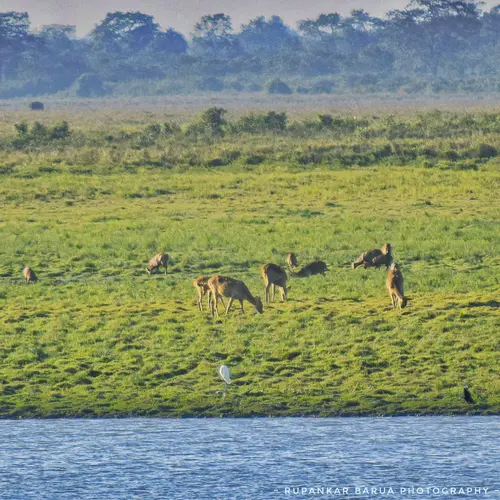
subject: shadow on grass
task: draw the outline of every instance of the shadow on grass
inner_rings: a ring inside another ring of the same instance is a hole
[[[496,308],[500,308],[500,302],[495,300],[489,300],[491,301],[481,302],[468,302],[470,303],[465,306],[461,306],[464,307],[485,307]]]

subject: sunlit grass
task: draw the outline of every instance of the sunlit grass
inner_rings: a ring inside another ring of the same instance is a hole
[[[292,138],[239,137],[242,149],[268,148],[273,159],[261,165],[234,164],[215,168],[157,169],[144,160],[145,151],[153,157],[156,146],[133,151],[144,162],[129,170],[112,163],[112,147],[99,147],[100,155],[108,155],[108,167],[85,163],[88,145],[62,152],[9,152],[2,164],[13,163],[13,173],[0,176],[0,416],[255,415],[316,415],[499,412],[500,396],[498,365],[500,314],[499,282],[500,258],[500,174],[496,161],[477,162],[477,170],[381,165],[332,169],[330,165],[298,166],[277,156],[298,141]],[[302,264],[321,258],[330,267],[326,278],[292,279],[288,303],[273,303],[259,316],[249,303],[243,317],[235,307],[230,316],[215,320],[197,310],[192,279],[201,274],[227,274],[243,280],[255,295],[265,295],[258,268],[265,262],[284,264],[287,252],[294,251]],[[350,264],[362,251],[388,243],[393,245],[395,259],[401,264],[410,305],[405,311],[393,311],[385,288],[385,270],[351,270]],[[146,275],[147,259],[160,250],[170,253],[169,274]],[[227,147],[216,143],[178,146],[179,158]],[[225,399],[217,371],[219,364],[229,365],[233,382]],[[21,271],[28,264],[37,272],[41,282],[26,286]],[[471,407],[461,400],[462,385],[468,383],[478,404]],[[72,156],[82,155],[77,166],[67,163]],[[48,159],[62,154],[60,164]],[[43,171],[47,165],[56,165],[55,170]]]

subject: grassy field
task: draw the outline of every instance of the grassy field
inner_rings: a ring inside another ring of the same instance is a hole
[[[89,114],[78,124],[59,111],[56,119],[68,118],[75,132],[71,142],[16,147],[9,145],[14,123],[24,116],[15,110],[0,123],[0,138],[4,141],[0,159],[0,417],[99,416],[192,416],[363,415],[500,413],[499,353],[500,349],[500,165],[496,153],[486,156],[468,154],[484,141],[497,148],[498,136],[491,127],[468,133],[465,124],[448,136],[411,138],[351,134],[243,135],[206,139],[170,138],[141,142],[131,133],[146,124],[131,113],[103,118],[93,126]],[[256,296],[265,297],[259,266],[268,261],[283,265],[288,251],[294,251],[302,264],[320,258],[330,266],[326,277],[290,278],[289,302],[270,304],[260,316],[248,302],[244,317],[236,307],[229,316],[216,319],[196,309],[195,276],[219,273],[242,279]],[[410,307],[399,312],[391,309],[383,270],[350,269],[350,264],[361,252],[387,243],[392,243],[395,259],[402,267]],[[398,152],[395,142],[415,152],[429,145],[437,155],[418,154],[407,161],[397,155],[362,165],[323,158],[303,163],[291,154],[356,147],[379,148],[387,143]],[[168,251],[172,261],[168,274],[146,275],[147,260],[159,251]],[[221,363],[229,366],[234,381],[225,397],[221,395],[224,385],[217,373]],[[22,278],[23,266],[31,265],[41,282],[27,285]],[[207,161],[238,149],[235,161],[213,165]],[[463,384],[468,384],[477,404],[467,405],[461,397]],[[129,132],[121,142],[103,140],[104,129],[116,137],[120,129]],[[258,149],[262,162],[246,161]],[[459,156],[445,160],[451,147]]]

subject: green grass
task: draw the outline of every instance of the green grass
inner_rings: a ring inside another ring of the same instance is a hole
[[[11,172],[0,175],[0,417],[99,416],[132,416],[362,415],[500,413],[499,351],[500,303],[499,289],[500,263],[500,171],[496,159],[476,163],[477,170],[381,165],[332,169],[328,164],[303,167],[272,155],[263,165],[249,166],[240,163],[214,168],[164,169],[145,164],[132,168],[104,169],[92,164],[43,170],[39,155],[85,155],[88,145],[57,151],[6,151],[0,163],[13,163]],[[288,303],[274,302],[260,315],[247,303],[244,317],[236,309],[216,320],[196,309],[196,293],[191,283],[197,275],[225,274],[244,280],[255,295],[265,296],[258,267],[267,261],[283,265],[288,251],[294,251],[303,264],[321,258],[330,268],[326,278],[292,279]],[[392,243],[396,260],[401,264],[410,305],[403,312],[391,309],[383,270],[351,270],[350,263],[363,251],[388,243]],[[172,261],[168,274],[149,275],[144,271],[149,258],[158,251],[168,251]],[[216,371],[221,364],[228,364],[234,381],[224,399],[220,393],[224,386]],[[212,144],[185,145],[178,157],[222,147],[220,140]],[[25,285],[21,271],[28,264],[38,273],[40,283]],[[279,147],[307,147],[309,139],[278,138]],[[469,406],[461,399],[462,385],[468,383],[478,404]],[[251,149],[271,138],[238,138],[241,147]],[[156,147],[138,149],[138,156]]]

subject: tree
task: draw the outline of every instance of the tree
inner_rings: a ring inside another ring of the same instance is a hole
[[[337,40],[342,35],[342,29],[341,16],[337,13],[331,13],[329,14],[321,14],[316,20],[306,19],[298,22],[299,32],[301,32],[308,46],[315,52],[335,52]]]
[[[377,28],[381,27],[383,23],[380,19],[371,16],[362,9],[356,9],[351,12],[351,15],[343,20],[341,24],[342,25],[343,37],[350,51],[358,51],[366,47],[371,43],[376,42],[376,32]]]
[[[163,53],[174,54],[182,54],[187,52],[188,44],[184,36],[180,33],[172,29],[169,29],[165,32],[158,32],[152,45],[152,49]]]
[[[201,115],[200,120],[202,125],[213,135],[223,135],[223,127],[227,122],[223,117],[228,112],[224,108],[213,107],[204,111]]]
[[[204,15],[201,19],[195,26],[194,36],[198,38],[208,39],[215,43],[220,39],[224,39],[230,36],[232,29],[232,24],[230,16],[228,16],[222,13],[211,15]]]
[[[28,12],[19,12],[9,11],[11,12],[0,13],[0,40],[3,45],[7,43],[14,43],[23,41],[30,37],[29,30],[30,24]]]
[[[247,24],[242,25],[241,32],[237,37],[246,53],[253,54],[267,52],[277,52],[283,49],[291,49],[300,47],[300,40],[297,33],[284,24],[283,20],[277,16],[272,16],[267,22],[263,15],[252,20]]]
[[[230,16],[221,13],[211,15],[206,15],[202,17],[200,21],[196,23],[193,35],[193,45],[195,52],[199,52],[203,55],[209,55],[215,57],[222,57],[229,58],[238,55],[239,51],[239,45],[232,33],[232,24]]]
[[[115,50],[122,49],[128,51],[135,51],[144,49],[153,41],[160,31],[159,25],[155,23],[152,16],[138,12],[118,12],[108,13],[103,21],[95,27],[90,36],[94,41],[102,44],[108,48]]]
[[[467,47],[467,42],[479,33],[481,24],[479,2],[448,0],[412,0],[408,9],[389,11],[386,26],[386,33],[391,41],[404,50],[415,60],[419,60],[433,76],[437,75],[445,57],[455,57]]]
[[[28,48],[33,39],[29,31],[30,24],[28,12],[19,12],[9,11],[11,12],[0,13],[0,81],[10,73],[11,74],[17,69],[19,55]]]

